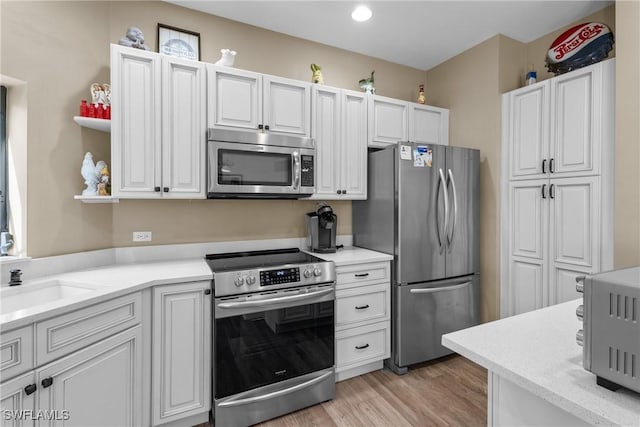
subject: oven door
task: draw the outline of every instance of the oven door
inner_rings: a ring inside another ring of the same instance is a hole
[[[215,298],[214,341],[214,395],[216,400],[242,392],[307,374],[334,366],[334,305],[335,293],[333,284],[296,288],[234,297]]]
[[[297,198],[311,195],[314,191],[313,178],[310,183],[308,177],[309,171],[313,172],[314,150],[307,148],[299,148],[254,144],[232,143],[216,141],[208,141],[208,198],[231,197],[260,197]]]

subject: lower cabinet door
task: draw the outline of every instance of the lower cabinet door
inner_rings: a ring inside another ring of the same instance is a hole
[[[212,286],[208,281],[154,287],[153,293],[153,338],[152,357],[153,373],[152,398],[153,424],[156,425],[208,412],[211,406],[210,400],[211,378],[210,356],[211,340],[211,297],[206,292]]]
[[[520,257],[522,258],[511,258],[509,262],[509,268],[510,292],[508,304],[509,304],[509,315],[515,315],[535,310],[546,306],[548,297],[545,291],[546,271],[544,261],[537,259]]]
[[[36,370],[37,399],[36,406],[44,415],[38,422],[38,426],[76,426],[80,427],[95,426],[141,426],[143,409],[142,404],[142,354],[141,347],[142,335],[141,326],[136,326]]]
[[[31,372],[0,384],[0,425],[3,427],[14,427],[33,426],[34,422],[32,418],[34,407],[35,392],[38,388],[35,384],[35,375],[32,370]]]

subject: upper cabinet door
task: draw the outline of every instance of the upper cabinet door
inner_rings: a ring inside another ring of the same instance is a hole
[[[408,102],[376,95],[373,95],[369,103],[369,116],[368,121],[369,133],[369,141],[368,145],[374,147],[385,147],[391,144],[395,144],[400,141],[408,141]]]
[[[208,103],[209,107],[208,118],[208,126],[212,128],[235,128],[256,130],[262,122],[262,74],[213,65],[208,65]]]
[[[263,108],[264,128],[270,132],[289,134],[295,134],[301,136],[310,137],[311,109],[311,83],[264,75],[263,79],[264,89],[264,100]]]
[[[409,103],[409,140],[418,143],[448,145],[449,139],[449,110],[441,108],[413,103]]]
[[[367,98],[365,94],[352,91],[343,90],[342,97],[342,129],[341,172],[341,185],[343,198],[354,200],[365,200],[367,196]]]
[[[553,79],[552,94],[555,100],[552,110],[553,132],[551,138],[551,151],[550,156],[553,160],[552,173],[561,176],[590,175],[599,173],[599,162],[596,157],[600,151],[600,133],[601,99],[600,81],[601,77],[601,67],[597,65],[563,75]]]
[[[154,191],[155,187],[160,185],[161,177],[161,56],[157,53],[111,44],[112,123],[111,137],[112,141],[112,191],[114,197],[127,198],[159,198],[161,193]]]
[[[549,121],[550,87],[549,82],[547,81],[511,92],[508,97],[509,107],[509,123],[510,173],[512,179],[531,179],[545,176],[549,171]]]
[[[206,87],[205,64],[196,61],[167,57],[163,57],[163,69],[162,76],[163,88],[162,92],[163,130],[163,198],[205,198],[205,156],[204,152],[206,136]]]
[[[341,137],[340,90],[318,86],[314,86],[313,97],[314,112],[312,124],[312,136],[315,140],[316,146],[316,192],[313,198],[338,198],[340,191],[339,183],[340,179]]]

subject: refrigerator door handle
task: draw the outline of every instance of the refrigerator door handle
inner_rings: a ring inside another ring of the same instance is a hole
[[[465,283],[442,287],[420,288],[418,289],[411,289],[409,292],[413,294],[418,294],[431,293],[443,291],[450,291],[460,289],[465,287],[471,284],[471,281],[466,281]]]
[[[444,196],[444,231],[441,235],[440,230],[440,224],[439,217],[437,214],[436,216],[437,235],[439,240],[440,250],[439,252],[441,255],[446,247],[446,239],[448,230],[449,208],[447,185],[444,173],[440,167],[439,172],[439,188],[442,187]]]
[[[448,176],[450,180],[453,193],[453,221],[451,225],[451,231],[450,235],[451,236],[447,235],[447,242],[449,250],[449,253],[451,253],[453,239],[457,222],[458,209],[457,202],[457,194],[456,190],[455,181],[451,169],[448,169]]]

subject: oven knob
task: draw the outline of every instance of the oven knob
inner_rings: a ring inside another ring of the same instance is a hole
[[[582,304],[578,306],[576,310],[576,315],[578,319],[578,320],[582,321],[583,319],[584,306]]]
[[[580,293],[583,293],[584,291],[584,281],[586,277],[584,276],[580,276],[575,279],[577,283],[576,287],[576,291]]]
[[[237,277],[234,282],[234,284],[238,287],[244,285],[245,281],[244,277]]]
[[[256,283],[256,279],[255,276],[248,276],[246,279],[246,281],[248,285],[252,285]]]
[[[306,270],[305,270],[303,274],[305,278],[308,278],[312,276],[312,271],[308,269]]]
[[[577,331],[576,336],[576,341],[578,345],[583,346],[583,341],[584,339],[583,330],[581,329]]]
[[[315,268],[313,271],[314,276],[318,277],[319,276],[321,275],[321,270],[319,268]]]

